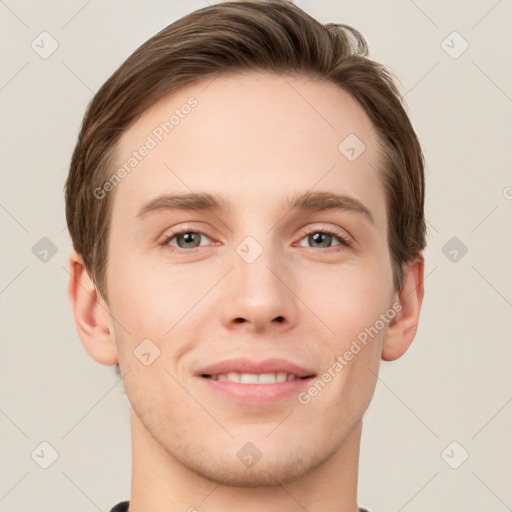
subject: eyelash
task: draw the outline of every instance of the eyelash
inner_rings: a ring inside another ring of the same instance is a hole
[[[332,236],[340,242],[340,245],[321,249],[319,250],[327,251],[331,250],[338,251],[340,247],[351,248],[353,243],[345,236],[338,232],[327,229],[315,229],[302,232],[300,236],[299,242],[309,235],[320,233]],[[172,233],[163,241],[161,245],[168,250],[174,253],[183,254],[192,254],[197,253],[201,246],[191,249],[182,249],[178,247],[169,245],[169,242],[177,236],[188,233],[200,234],[210,238],[205,232],[192,229],[184,229]],[[316,248],[310,247],[312,249]]]

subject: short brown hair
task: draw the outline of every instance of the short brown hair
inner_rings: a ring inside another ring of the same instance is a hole
[[[88,106],[73,155],[65,188],[67,224],[75,250],[82,256],[87,270],[100,293],[108,301],[105,278],[108,255],[108,244],[113,192],[98,200],[93,193],[112,175],[118,142],[122,134],[151,106],[168,94],[200,80],[221,74],[254,71],[294,74],[335,84],[351,95],[362,107],[376,128],[382,148],[381,176],[385,187],[388,222],[388,238],[395,290],[403,285],[403,265],[416,257],[426,246],[426,228],[424,216],[424,160],[419,141],[403,106],[403,99],[396,86],[392,75],[384,66],[367,58],[368,48],[363,36],[349,25],[330,23],[323,25],[289,1],[276,0],[271,2],[255,1],[224,2],[194,11],[166,27],[138,48],[113,74],[98,91]]]

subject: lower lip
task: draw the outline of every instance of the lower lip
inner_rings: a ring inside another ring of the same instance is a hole
[[[214,380],[210,378],[200,377],[211,390],[231,400],[244,405],[266,405],[279,402],[281,400],[297,395],[305,388],[309,386],[315,377],[309,377],[305,379],[300,379],[270,384],[244,384],[227,381]]]

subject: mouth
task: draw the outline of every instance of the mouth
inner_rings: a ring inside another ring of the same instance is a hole
[[[238,405],[251,406],[264,406],[276,404],[282,400],[290,400],[308,386],[310,381],[316,377],[316,372],[287,360],[281,359],[268,359],[261,362],[246,358],[237,358],[219,362],[199,370],[196,375],[206,386],[210,393],[219,398]]]
[[[263,373],[258,374],[234,372],[229,372],[214,375],[202,374],[201,377],[217,381],[226,381],[234,383],[247,384],[273,384],[298,380],[305,380],[313,378],[316,375],[310,375],[302,377],[292,373],[281,372]]]
[[[275,358],[258,361],[244,357],[239,358],[224,360],[200,369],[195,374],[201,377],[214,380],[245,384],[272,384],[298,380],[303,380],[316,376],[315,372],[288,360]]]

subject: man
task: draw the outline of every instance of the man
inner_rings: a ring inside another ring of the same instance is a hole
[[[368,58],[366,43],[358,31],[343,25],[322,25],[290,2],[225,2],[196,11],[170,25],[137,49],[100,89],[87,109],[66,185],[66,214],[74,248],[70,257],[69,294],[80,339],[89,355],[103,365],[119,365],[131,409],[132,455],[131,496],[112,511],[329,511],[358,512],[357,479],[362,420],[375,388],[380,359],[395,360],[407,350],[416,333],[423,294],[425,232],[423,154],[389,72]]]

